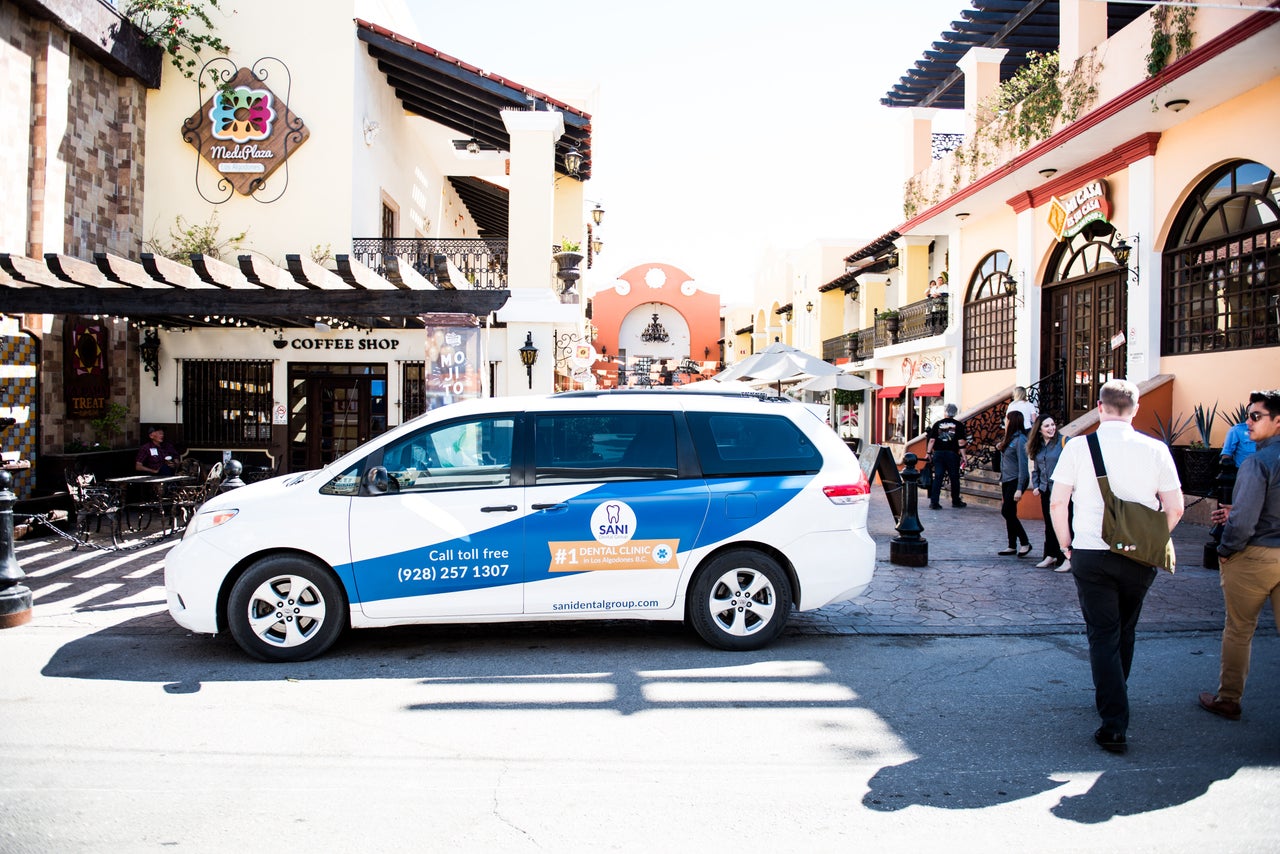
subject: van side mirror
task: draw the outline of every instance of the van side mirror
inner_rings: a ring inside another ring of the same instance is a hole
[[[390,491],[391,478],[386,468],[382,466],[373,466],[365,475],[365,484],[367,489],[370,494],[384,494]]]

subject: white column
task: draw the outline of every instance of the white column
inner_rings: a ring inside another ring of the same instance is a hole
[[[1134,162],[1128,168],[1130,214],[1127,221],[1127,232],[1121,229],[1121,234],[1129,238],[1138,235],[1140,239],[1131,256],[1130,264],[1139,266],[1140,275],[1136,285],[1131,275],[1127,282],[1127,327],[1125,331],[1127,342],[1127,378],[1135,382],[1151,378],[1157,374],[1159,366],[1161,294],[1161,272],[1156,243],[1155,204],[1155,161],[1153,155]]]
[[[908,109],[909,119],[907,130],[907,147],[906,178],[911,178],[928,168],[932,162],[932,138],[933,120],[939,111],[935,108],[924,108],[916,107]]]
[[[978,106],[997,90],[1000,84],[1000,65],[1008,49],[975,47],[971,49],[956,63],[965,76],[965,127],[966,139],[972,139],[978,127]]]
[[[497,317],[507,325],[504,348],[489,357],[501,359],[499,387],[511,395],[550,394],[554,388],[554,343],[556,326],[577,327],[580,306],[561,304],[554,288],[552,246],[560,236],[554,234],[555,188],[555,144],[564,132],[563,114],[555,111],[503,110],[501,114],[511,140],[509,216],[508,284],[512,295]],[[532,374],[532,389],[519,352],[529,333],[539,353]]]
[[[1029,386],[1039,378],[1040,358],[1038,343],[1042,290],[1034,279],[1036,274],[1034,237],[1035,229],[1035,209],[1030,208],[1017,214],[1015,223],[1016,247],[1012,260],[1012,274],[1018,284],[1018,298],[1024,300],[1024,305],[1016,306],[1015,341],[1015,380],[1017,385]]]
[[[1107,39],[1107,3],[1096,0],[1059,0],[1060,68],[1069,70],[1079,58]]]

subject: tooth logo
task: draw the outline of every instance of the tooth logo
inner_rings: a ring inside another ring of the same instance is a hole
[[[631,507],[624,502],[618,501],[611,501],[597,506],[593,512],[590,523],[592,536],[600,544],[615,546],[624,544],[632,539],[636,531],[636,516]]]

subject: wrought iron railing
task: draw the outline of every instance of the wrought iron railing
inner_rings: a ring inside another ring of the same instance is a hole
[[[1027,388],[1028,400],[1035,404],[1039,412],[1052,415],[1060,427],[1066,425],[1068,416],[1067,401],[1067,364],[1065,359],[1059,359],[1056,369],[1035,382]]]
[[[875,346],[883,346],[930,337],[944,332],[948,324],[948,303],[946,297],[929,297],[923,300],[900,307],[896,312],[888,312],[877,316],[875,330]]]
[[[1011,397],[999,401],[987,408],[964,419],[968,436],[967,453],[969,469],[991,469],[993,460],[999,454],[998,445],[1004,435],[1003,421],[1008,405],[1012,401]],[[1027,399],[1036,405],[1038,410],[1054,415],[1060,425],[1064,424],[1066,399],[1066,363],[1063,359],[1056,370],[1027,387]]]
[[[847,333],[823,341],[822,358],[826,361],[833,363],[842,358],[854,358],[853,350],[856,333]]]
[[[386,256],[394,256],[410,266],[419,274],[438,286],[466,289],[507,289],[508,241],[504,239],[428,238],[352,238],[352,254],[358,261],[381,275],[386,272]],[[459,272],[465,281],[453,281]]]

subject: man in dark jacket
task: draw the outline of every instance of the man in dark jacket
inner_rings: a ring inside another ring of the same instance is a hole
[[[1252,638],[1263,606],[1269,598],[1279,628],[1280,624],[1280,437],[1280,389],[1252,392],[1248,408],[1249,437],[1258,449],[1241,464],[1233,492],[1232,503],[1215,511],[1212,521],[1225,524],[1218,549],[1220,574],[1226,613],[1221,645],[1220,681],[1216,695],[1208,692],[1199,693],[1199,704],[1208,711],[1233,721],[1241,718],[1241,701],[1249,668]]]
[[[931,425],[927,432],[928,441],[926,449],[927,459],[933,463],[933,476],[929,487],[930,509],[940,509],[939,501],[942,477],[944,473],[951,479],[952,507],[962,507],[966,504],[961,500],[960,469],[967,440],[966,426],[954,417],[958,411],[956,404],[946,404],[945,417]]]

